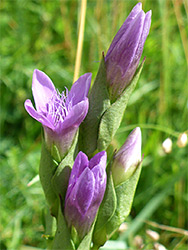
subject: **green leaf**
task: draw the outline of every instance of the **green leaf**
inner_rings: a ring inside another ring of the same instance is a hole
[[[143,67],[144,62],[144,60],[138,69],[133,79],[129,85],[126,88],[119,98],[106,110],[101,119],[99,130],[99,135],[97,145],[98,150],[100,151],[104,150],[108,147],[112,140],[116,132],[120,125],[122,119],[131,94],[135,88],[139,78],[141,72]]]
[[[71,235],[66,223],[65,219],[63,215],[62,209],[60,203],[59,205],[58,215],[57,222],[57,228],[53,243],[52,250],[75,250],[74,244],[73,243],[71,239]]]
[[[101,203],[97,217],[97,221],[96,222],[94,231],[93,236],[93,241],[95,245],[100,246],[104,245],[104,244],[107,240],[106,225],[113,215],[116,209],[117,203],[115,190],[114,186],[111,172],[109,171],[110,167],[108,167],[108,173],[107,184],[105,194],[102,203]]]
[[[75,153],[77,144],[77,140],[78,134],[77,134],[73,143],[68,153],[58,166],[54,175],[52,178],[51,182],[55,191],[58,196],[60,195],[63,203],[64,204],[65,197],[67,189],[69,179],[71,171],[71,169],[74,163]]]
[[[57,166],[54,162],[50,153],[47,149],[46,146],[44,139],[43,137],[42,139],[42,143],[41,156],[39,170],[39,175],[40,179],[43,189],[47,202],[50,207],[51,213],[54,215],[56,215],[57,211],[56,210],[57,200],[57,196],[51,183],[51,180],[57,168]]]
[[[143,163],[140,163],[136,170],[130,178],[121,184],[116,187],[115,189],[117,201],[117,205],[116,210],[113,216],[106,226],[107,229],[106,229],[108,237],[109,239],[111,236],[119,227],[125,220],[128,215],[129,215],[132,205],[133,200],[137,185],[140,176],[141,168],[141,164]]]
[[[98,73],[96,77],[90,93],[89,96],[89,110],[85,120],[84,121],[81,125],[80,127],[80,131],[79,144],[80,149],[88,155],[92,154],[96,149],[97,147],[98,132],[100,120],[102,116],[105,111],[110,105],[110,101],[107,87],[106,74],[106,70],[105,66],[104,55],[101,61]]]

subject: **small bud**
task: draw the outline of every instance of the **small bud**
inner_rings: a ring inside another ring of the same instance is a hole
[[[126,222],[125,222],[121,224],[118,230],[121,234],[122,233],[125,232],[128,228],[128,226]]]
[[[112,173],[115,186],[127,180],[133,173],[141,161],[141,131],[139,127],[137,127],[130,133],[127,139],[124,144],[116,154],[115,153],[114,160],[112,166]]]
[[[143,239],[140,235],[136,235],[134,238],[133,242],[134,246],[140,249],[143,247]]]
[[[154,250],[167,250],[162,244],[156,243],[154,245]]]
[[[184,132],[185,133],[181,133],[178,138],[177,142],[177,146],[181,148],[186,146],[187,142],[187,134]]]
[[[94,220],[99,207],[102,201],[104,194],[106,186],[106,173],[105,169],[107,156],[105,151],[100,152],[97,154],[89,161],[87,157],[84,153],[80,151],[77,156],[74,163],[69,180],[65,201],[65,207],[64,211],[65,217],[69,227],[74,226],[81,240],[86,234],[87,234]]]
[[[158,233],[156,231],[150,230],[146,230],[146,234],[154,241],[158,241],[160,237]]]
[[[162,147],[165,153],[167,153],[167,154],[171,152],[172,150],[172,140],[169,138],[167,138],[167,140],[166,138],[162,144]]]

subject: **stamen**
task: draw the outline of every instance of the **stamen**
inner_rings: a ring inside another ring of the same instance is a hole
[[[69,89],[65,88],[66,90],[61,93],[60,93],[58,89],[54,91],[54,92],[51,98],[47,104],[46,105],[47,116],[51,119],[55,127],[56,126],[57,126],[59,122],[63,122],[63,121],[68,114],[72,108],[72,98],[70,101],[68,98],[68,90]]]

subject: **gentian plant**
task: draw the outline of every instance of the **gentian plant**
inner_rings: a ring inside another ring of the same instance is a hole
[[[39,175],[50,213],[46,221],[50,221],[47,227],[49,231],[52,215],[56,220],[56,232],[48,234],[49,249],[70,250],[97,250],[109,239],[129,215],[141,169],[142,158],[141,153],[141,131],[139,127],[135,128],[130,134],[122,147],[114,150],[113,156],[109,155],[108,148],[120,124],[130,96],[138,81],[145,59],[139,64],[144,44],[149,32],[151,20],[151,11],[144,13],[140,2],[133,9],[114,38],[107,52],[106,56],[103,54],[99,69],[90,93],[91,73],[84,74],[74,83],[70,91],[66,89],[61,93],[56,89],[48,76],[41,71],[35,69],[33,75],[32,90],[35,103],[35,109],[30,99],[25,100],[25,108],[30,115],[42,124],[42,145]]]

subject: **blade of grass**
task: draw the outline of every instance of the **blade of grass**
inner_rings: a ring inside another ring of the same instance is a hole
[[[77,51],[75,63],[74,77],[73,82],[74,82],[78,79],[80,68],[82,54],[83,44],[84,34],[85,20],[86,14],[87,0],[82,0],[81,3],[80,21],[79,30],[78,40],[77,47]]]
[[[174,10],[177,22],[179,29],[182,42],[185,55],[187,63],[187,67],[188,65],[188,43],[186,31],[184,25],[183,18],[181,12],[181,8],[183,4],[182,1],[176,0],[171,1],[173,2]]]

